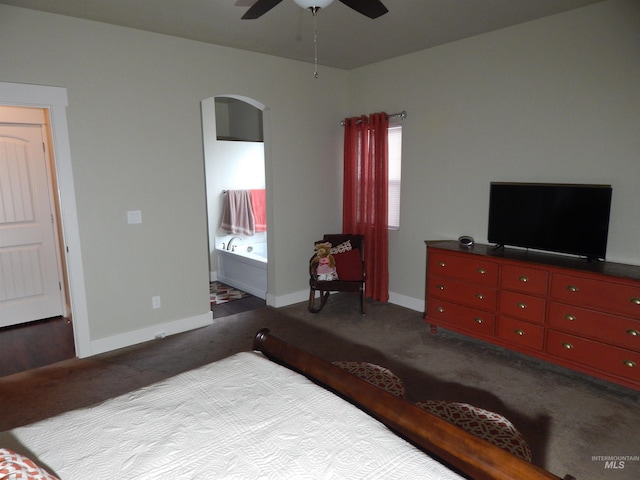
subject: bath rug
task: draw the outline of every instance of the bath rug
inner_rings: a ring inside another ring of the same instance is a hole
[[[217,281],[210,283],[210,303],[219,304],[227,303],[234,300],[238,300],[250,296],[250,294]]]

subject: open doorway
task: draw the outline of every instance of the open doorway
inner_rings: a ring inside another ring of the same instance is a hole
[[[0,106],[28,107],[46,110],[50,127],[51,144],[50,144],[53,161],[53,169],[57,183],[57,189],[54,197],[59,203],[60,248],[64,257],[62,262],[68,287],[66,298],[69,308],[69,316],[72,320],[73,337],[76,356],[83,358],[92,355],[92,347],[90,338],[86,295],[74,185],[66,110],[68,104],[66,88],[58,87],[0,82]]]
[[[209,244],[210,285],[214,318],[231,309],[233,314],[237,308],[242,311],[264,305],[268,288],[268,264],[266,198],[265,152],[263,126],[264,105],[251,99],[234,95],[214,96],[202,102],[203,127]],[[224,296],[223,303],[216,303],[221,297],[221,291]]]
[[[60,203],[57,195],[58,187],[52,146],[52,136],[48,110],[44,108],[7,106],[0,106],[0,240],[0,375],[7,375],[76,357],[67,280],[66,260],[62,238]]]

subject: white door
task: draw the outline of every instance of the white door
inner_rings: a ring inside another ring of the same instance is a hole
[[[62,315],[64,307],[56,234],[50,194],[47,158],[45,154],[45,142],[42,125],[12,125],[0,124],[0,327],[12,325]]]

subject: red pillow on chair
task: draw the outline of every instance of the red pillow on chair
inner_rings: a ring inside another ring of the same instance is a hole
[[[362,261],[360,251],[358,248],[354,248],[354,249],[334,255],[338,277],[340,281],[361,281],[363,276]]]

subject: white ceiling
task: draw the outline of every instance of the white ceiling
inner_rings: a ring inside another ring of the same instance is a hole
[[[319,12],[317,18],[318,63],[322,65],[350,69],[446,43],[596,3],[603,0],[382,0],[390,12],[373,21],[337,1]],[[314,22],[311,13],[296,5],[293,0],[285,0],[257,20],[240,20],[254,0],[0,0],[1,3],[128,27],[309,62],[314,62],[313,34]]]

